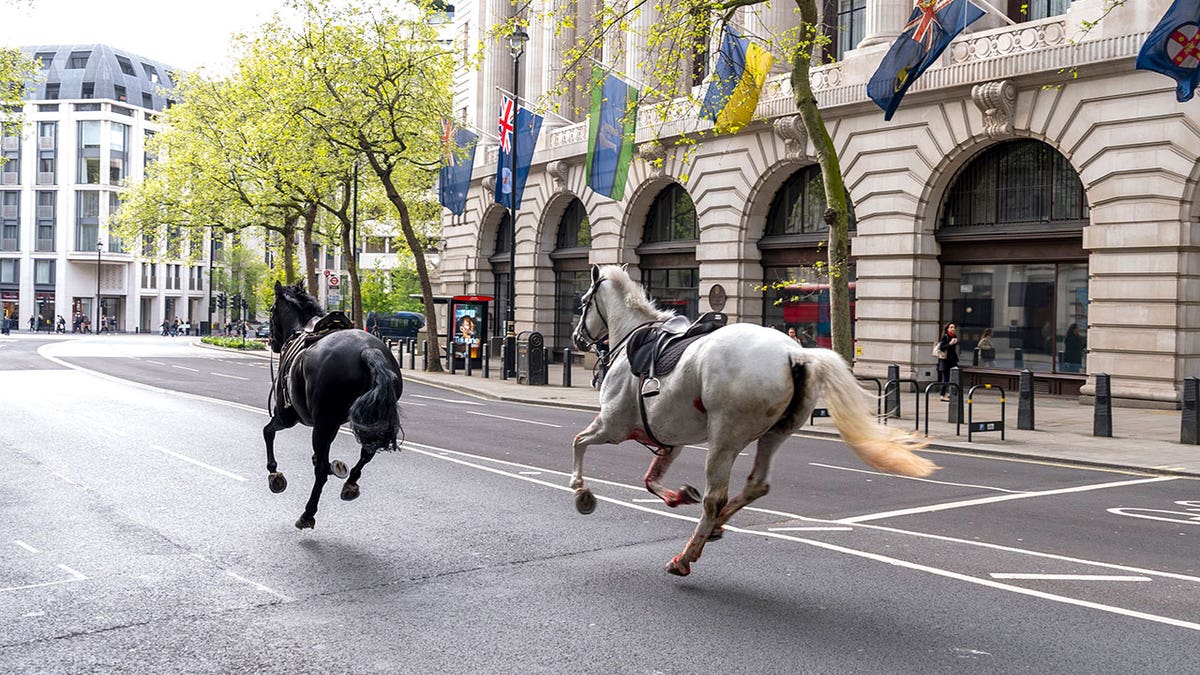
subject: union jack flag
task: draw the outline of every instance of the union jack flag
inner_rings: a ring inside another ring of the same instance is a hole
[[[446,119],[442,121],[442,137],[443,157],[447,166],[457,166],[458,162],[454,136],[457,127],[453,120]]]
[[[506,96],[502,96],[501,105],[501,110],[498,122],[498,126],[501,150],[507,153],[511,153],[512,135],[515,129],[515,122],[516,106],[514,100]]]
[[[938,12],[949,7],[956,0],[917,0],[914,8],[916,12],[905,25],[902,32],[912,31],[910,38],[921,44],[927,51],[932,49],[936,36],[934,31],[935,27],[940,33],[946,33],[945,29],[938,20]]]

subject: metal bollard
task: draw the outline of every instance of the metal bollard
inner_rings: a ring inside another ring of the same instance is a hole
[[[562,387],[572,387],[571,371],[572,361],[572,350],[568,347],[563,349],[563,370]]]
[[[901,415],[901,397],[898,384],[894,387],[889,387],[885,389],[884,409],[887,417],[899,418]],[[898,382],[899,378],[899,364],[889,364],[887,371],[887,378],[888,382]]]
[[[949,381],[956,387],[950,387],[948,413],[947,421],[951,424],[959,424],[964,419],[963,410],[964,401],[961,392],[961,369],[956,366],[950,370]]]
[[[416,340],[414,339],[410,341],[409,348],[409,366],[410,370],[416,369],[415,368],[416,344]]]
[[[485,341],[482,347],[482,377],[486,379],[489,378],[490,372],[490,345]]]
[[[980,358],[981,350],[977,347],[973,349],[972,365],[976,367],[980,365]]]
[[[1023,352],[1022,348],[1017,347],[1014,351],[1014,368],[1024,368],[1024,359]]]
[[[468,378],[472,376],[472,360],[470,352],[470,346],[468,345],[464,360],[465,362],[465,374]]]
[[[1200,398],[1200,378],[1193,376],[1184,377],[1184,382],[1182,406],[1182,416],[1180,442],[1186,444],[1200,444],[1200,417],[1197,413],[1197,405]]]
[[[508,369],[506,366],[508,357],[507,350],[508,352],[508,342],[506,339],[501,345],[501,379],[507,381],[509,376]]]
[[[1033,386],[1033,374],[1029,369],[1021,370],[1019,382],[1018,419],[1017,428],[1023,430],[1035,430],[1035,398]]]
[[[427,371],[429,368],[429,359],[428,344],[428,340],[424,340],[422,343],[422,364],[423,362],[422,370]]]
[[[1097,373],[1095,377],[1094,426],[1093,435],[1100,437],[1112,437],[1112,408],[1110,375],[1103,373]]]

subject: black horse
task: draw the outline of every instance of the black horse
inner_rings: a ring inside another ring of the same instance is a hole
[[[305,510],[296,523],[296,528],[313,528],[320,495],[329,475],[347,478],[346,465],[340,460],[329,462],[330,447],[341,425],[348,421],[361,447],[361,454],[342,489],[341,498],[348,501],[359,497],[358,481],[363,467],[381,450],[396,450],[400,424],[397,404],[403,388],[399,365],[385,344],[365,331],[354,329],[348,319],[338,311],[324,316],[317,301],[305,292],[301,284],[286,286],[275,282],[275,300],[271,309],[269,341],[272,351],[281,354],[280,367],[273,384],[270,403],[271,421],[262,429],[266,445],[270,490],[276,494],[285,491],[288,482],[278,470],[273,447],[276,432],[302,423],[311,428],[315,482]]]

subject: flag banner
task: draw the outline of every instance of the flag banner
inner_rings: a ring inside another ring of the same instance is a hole
[[[605,73],[603,69],[593,65],[593,84],[589,122],[589,131],[586,164],[587,185],[596,192],[617,201],[623,198],[629,167],[632,160],[635,142],[638,91],[616,76]]]
[[[935,62],[954,38],[966,27],[984,15],[984,11],[967,0],[918,0],[901,34],[885,56],[867,85],[867,95],[885,111],[884,120],[891,120],[906,91],[921,74]]]
[[[1176,0],[1150,34],[1140,50],[1134,68],[1157,72],[1172,78],[1177,82],[1177,102],[1185,102],[1193,98],[1200,83],[1200,0]]]
[[[751,120],[773,61],[773,56],[756,44],[735,34],[727,24],[723,29],[722,45],[717,58],[715,74],[706,91],[700,117],[711,120],[719,133],[733,133],[747,125]]]
[[[499,121],[500,150],[498,160],[495,199],[496,203],[519,210],[525,184],[527,180],[543,117],[521,107],[511,98],[503,96],[501,102],[501,110]],[[510,197],[513,193],[512,150],[514,141],[516,146],[515,204],[510,206]]]
[[[479,136],[456,125],[451,120],[443,121],[443,165],[439,172],[439,202],[457,216],[464,213],[474,165],[475,153]]]

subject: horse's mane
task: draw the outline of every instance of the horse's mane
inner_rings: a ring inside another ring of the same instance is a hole
[[[644,288],[630,277],[624,266],[618,265],[605,265],[600,268],[599,275],[610,282],[620,293],[624,297],[626,305],[631,309],[644,311],[656,316],[660,319],[665,320],[675,315],[675,313],[661,309],[651,300],[647,298]]]
[[[291,285],[284,286],[285,296],[301,313],[315,315],[319,316],[324,314],[319,302],[312,296],[306,292],[302,282],[297,282]]]

